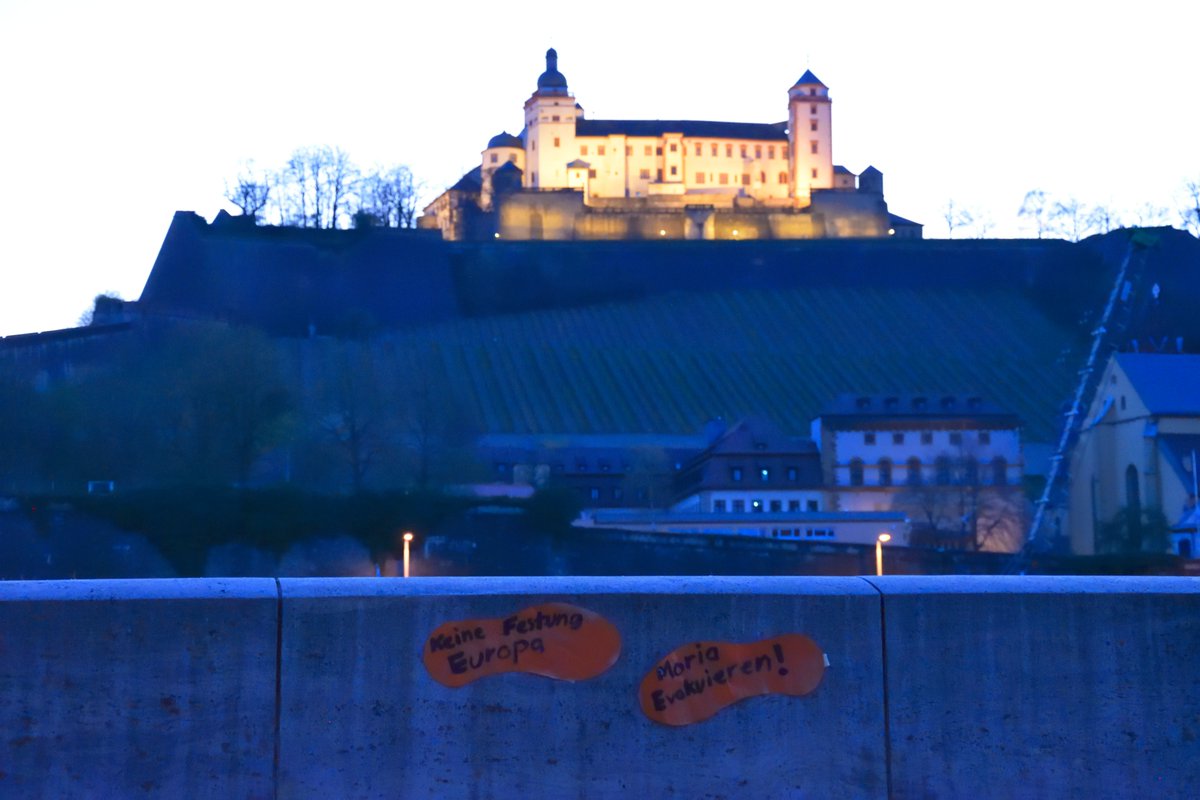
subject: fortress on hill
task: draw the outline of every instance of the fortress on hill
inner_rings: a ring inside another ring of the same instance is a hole
[[[890,213],[884,200],[882,172],[869,166],[858,176],[832,161],[832,103],[828,88],[809,70],[788,90],[788,119],[774,124],[685,120],[599,120],[587,118],[558,68],[556,50],[550,49],[536,89],[524,104],[524,127],[518,136],[503,132],[489,139],[480,163],[426,207],[420,225],[438,229],[447,240],[506,239],[510,240],[679,239],[702,240],[921,237],[921,225]]]

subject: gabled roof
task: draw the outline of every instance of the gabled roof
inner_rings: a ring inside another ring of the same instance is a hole
[[[1156,415],[1200,415],[1200,355],[1119,353],[1114,358],[1151,414]]]
[[[610,120],[576,119],[576,136],[597,136],[624,135],[632,137],[660,137],[667,133],[679,133],[690,138],[709,138],[778,141],[787,141],[786,123],[749,123],[689,120]]]
[[[581,159],[576,159],[567,164],[567,168],[590,168],[590,164],[588,162]]]

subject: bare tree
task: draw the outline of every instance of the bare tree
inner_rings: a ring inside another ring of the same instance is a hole
[[[1157,206],[1150,202],[1146,202],[1133,212],[1135,222],[1138,227],[1160,227],[1168,224],[1168,211],[1165,207]]]
[[[1073,242],[1077,242],[1086,237],[1090,226],[1090,215],[1086,207],[1075,198],[1069,198],[1068,200],[1055,202],[1050,213],[1050,222],[1053,229],[1067,239]]]
[[[969,210],[957,205],[953,199],[949,199],[943,213],[943,217],[947,223],[948,238],[953,238],[954,229],[970,226],[974,220],[974,215]]]
[[[362,178],[359,189],[362,211],[370,215],[380,226],[398,228],[411,228],[415,226],[419,185],[415,182],[410,169],[402,165],[386,169],[378,168]]]
[[[271,186],[267,175],[259,172],[255,169],[252,161],[247,161],[243,165],[235,183],[231,186],[227,181],[225,195],[228,201],[241,210],[242,214],[246,216],[255,216],[266,207],[269,199]]]
[[[1105,234],[1121,226],[1120,221],[1108,207],[1104,206],[1094,206],[1088,216],[1088,219],[1090,228],[1101,234]]]
[[[1185,201],[1180,211],[1181,219],[1184,229],[1196,236],[1200,236],[1200,180],[1189,180],[1184,183]]]
[[[1037,238],[1042,238],[1049,229],[1049,218],[1047,206],[1047,200],[1044,190],[1030,190],[1025,196],[1018,212],[1018,216],[1029,220],[1036,233]]]

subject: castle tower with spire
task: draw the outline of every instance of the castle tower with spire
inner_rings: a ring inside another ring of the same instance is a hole
[[[576,160],[576,103],[569,91],[566,78],[557,68],[557,52],[552,48],[546,51],[546,68],[537,81],[537,88],[525,103],[525,170],[523,186],[530,189],[568,188],[568,163]]]
[[[828,88],[809,69],[789,90],[789,110],[788,123],[790,151],[791,194],[798,206],[808,206],[814,189],[828,189],[834,187],[834,166],[832,157],[831,105]]]

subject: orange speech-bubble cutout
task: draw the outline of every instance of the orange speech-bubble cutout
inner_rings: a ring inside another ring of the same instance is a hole
[[[617,661],[621,650],[621,635],[610,622],[592,611],[565,603],[547,603],[529,607],[506,617],[458,621],[442,624],[430,635],[423,648],[423,661],[431,677],[449,687],[458,688],[482,677],[509,672],[525,672],[568,681],[586,680],[603,673]]]
[[[815,690],[822,680],[826,663],[823,651],[811,638],[797,634],[787,634],[750,643],[697,642],[682,646],[664,656],[644,678],[639,689],[639,699],[643,711],[653,721],[672,726],[682,726],[706,720],[731,704],[750,697],[774,693],[802,696]]]

